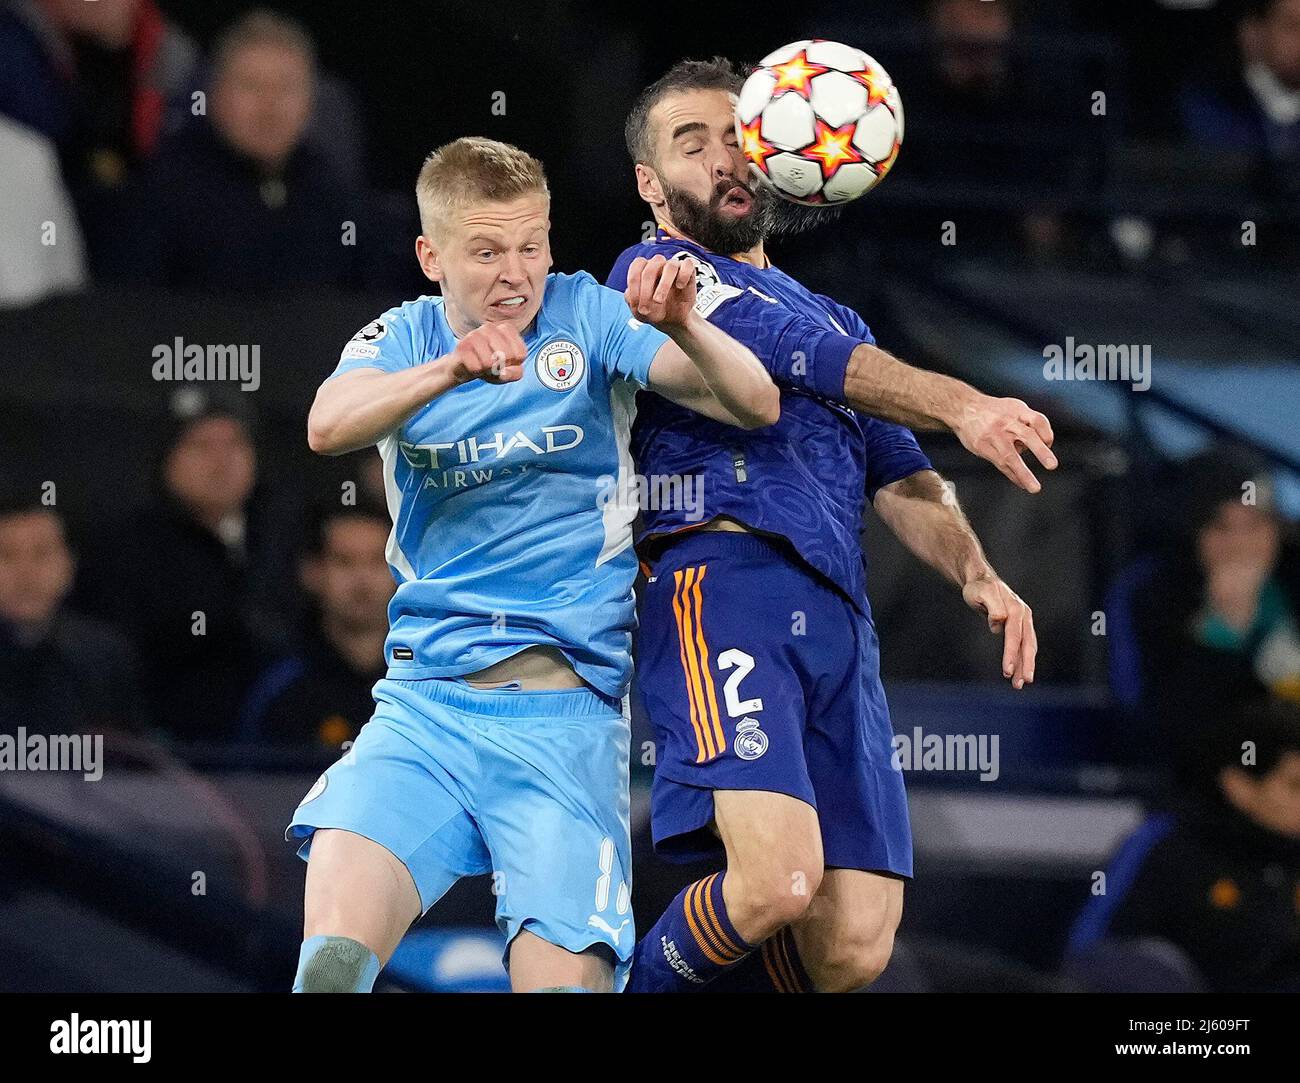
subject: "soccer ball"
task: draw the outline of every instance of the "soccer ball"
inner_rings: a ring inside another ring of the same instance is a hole
[[[896,160],[903,137],[904,125],[901,97],[885,69],[860,49],[825,40],[804,40],[780,48],[764,58],[744,83],[737,102],[736,127],[739,143],[755,174],[766,180],[785,198],[804,205],[834,205],[857,199],[880,182]]]

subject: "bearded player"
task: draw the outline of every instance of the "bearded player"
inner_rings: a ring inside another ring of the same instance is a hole
[[[913,857],[903,777],[895,764],[859,533],[864,495],[910,551],[948,577],[1004,641],[1002,672],[1018,690],[1033,680],[1036,642],[1030,609],[995,573],[965,517],[907,428],[946,429],[1030,493],[1040,486],[1020,455],[1028,448],[1047,469],[1056,466],[1048,420],[1018,400],[990,398],[959,381],[910,367],[880,349],[859,314],[803,287],[769,263],[764,242],[779,210],[774,196],[752,184],[734,130],[734,103],[743,79],[726,60],[681,62],[640,96],[625,126],[640,196],[654,210],[656,239],[625,250],[608,278],[616,290],[651,280],[662,262],[690,258],[697,264],[697,311],[754,351],[781,388],[782,414],[776,425],[749,432],[692,415],[656,395],[642,395],[632,438],[640,472],[649,476],[703,476],[706,518],[663,506],[644,512],[640,553],[649,576],[640,611],[638,679],[658,740],[651,824],[658,853],[685,861],[725,852],[725,869],[687,887],[637,945],[628,991],[848,991],[875,980],[890,957]]]
[[[388,675],[375,686],[376,711],[350,750],[304,796],[287,831],[307,860],[304,933],[295,991],[368,991],[408,927],[462,876],[491,872],[514,991],[606,991],[620,986],[632,948],[627,771],[629,734],[621,700],[630,678],[636,559],[631,547],[631,514],[604,499],[608,479],[625,475],[632,395],[638,385],[736,426],[767,426],[779,412],[778,391],[754,355],[694,312],[694,273],[684,263],[638,280],[626,298],[584,274],[550,274],[549,195],[541,164],[519,149],[491,140],[467,137],[442,147],[427,159],[416,186],[422,225],[415,247],[422,270],[441,290],[390,310],[358,332],[317,394],[307,422],[312,449],[333,455],[379,444],[393,525],[386,555],[399,585],[389,608]]]

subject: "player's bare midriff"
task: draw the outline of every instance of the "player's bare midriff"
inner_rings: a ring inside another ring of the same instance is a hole
[[[522,691],[549,690],[584,687],[585,683],[574,671],[562,652],[555,648],[539,646],[528,648],[482,670],[466,675],[465,680],[475,688],[493,689],[517,682]]]
[[[751,532],[750,528],[736,520],[723,516],[719,516],[703,524],[699,529],[706,531]]]

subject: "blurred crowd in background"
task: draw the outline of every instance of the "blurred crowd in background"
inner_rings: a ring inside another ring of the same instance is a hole
[[[719,14],[693,12],[686,31],[656,37],[615,11],[594,19],[587,3],[530,5],[527,11],[472,16],[456,2],[416,11],[308,7],[330,63],[305,23],[283,14],[257,10],[212,27],[224,8],[140,0],[6,0],[0,7],[0,132],[6,197],[0,222],[0,304],[22,304],[96,280],[235,292],[327,283],[398,290],[418,284],[408,252],[415,225],[409,179],[432,146],[466,130],[528,133],[531,148],[550,161],[561,207],[582,204],[586,223],[557,219],[584,243],[603,233],[589,220],[627,207],[631,188],[616,136],[625,99],[698,40],[735,40],[735,59],[752,62],[767,49],[749,26],[717,34]],[[815,3],[806,23],[866,44],[891,61],[909,119],[906,154],[887,195],[919,210],[968,189],[982,210],[973,240],[1038,256],[1193,260],[1206,254],[1176,228],[1155,236],[1142,216],[1143,200],[1167,201],[1171,180],[1189,208],[1206,201],[1292,225],[1270,233],[1269,257],[1296,267],[1295,224],[1300,217],[1300,6],[1295,0],[1027,4],[1011,0],[880,0],[858,17]],[[903,214],[886,240],[904,242],[917,219]],[[407,80],[399,89],[377,80],[376,66]],[[583,246],[585,259],[611,259],[617,251]],[[669,2],[660,12],[665,21],[685,12],[685,5]],[[1129,212],[1105,202],[1121,192],[1129,197]],[[59,232],[57,244],[33,224],[48,222]],[[360,240],[340,241],[345,221]],[[206,50],[184,27],[199,25]],[[519,64],[532,50],[545,64]]]
[[[752,61],[782,43],[783,26],[728,27],[721,13],[670,1],[661,10],[673,33],[593,3],[536,3],[526,13],[433,3],[415,14],[362,4],[346,11],[283,3],[275,11],[142,0],[2,0],[0,21],[0,307],[19,310],[80,291],[151,288],[160,297],[342,288],[395,302],[428,290],[411,256],[418,225],[410,187],[425,153],[459,134],[494,134],[541,154],[553,181],[556,269],[603,273],[645,220],[619,140],[623,112],[637,90],[678,58],[734,40],[733,57]],[[943,259],[941,247],[916,243],[960,208],[965,250],[1027,265],[1123,271],[1151,262],[1206,275],[1234,263],[1272,273],[1300,274],[1300,0],[1027,4],[1004,0],[878,1],[859,14],[814,1],[801,16],[821,36],[857,43],[884,61],[902,89],[908,128],[899,166],[870,201],[882,208],[865,238],[832,240],[901,262]],[[240,745],[334,754],[370,716],[393,587],[384,552],[390,527],[377,456],[356,457],[343,494],[336,483],[283,502],[266,485],[267,423],[248,394],[209,389],[169,398],[148,438],[155,454],[136,465],[149,499],[79,522],[33,478],[0,470],[0,733],[134,731],[183,748]],[[1188,965],[1130,951],[1118,970],[1170,973],[1173,986],[1300,988],[1300,549],[1257,457],[1224,444],[1171,467],[1154,520],[1162,527],[1107,588],[1105,609],[1127,650],[1110,661],[1111,692],[1118,718],[1135,721],[1126,759],[1161,776],[1154,816],[1115,858],[1124,888],[1083,913],[1072,943],[1080,974],[1117,968],[1098,945],[1160,937],[1187,952]],[[1258,246],[1239,243],[1243,220],[1265,224]],[[1259,743],[1259,761],[1241,766],[1241,736]],[[309,359],[325,376],[333,359]]]

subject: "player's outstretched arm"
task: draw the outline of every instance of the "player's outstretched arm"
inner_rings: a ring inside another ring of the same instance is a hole
[[[992,463],[1010,480],[1029,493],[1037,493],[1042,487],[1021,456],[1028,449],[1047,470],[1056,469],[1057,459],[1051,449],[1054,436],[1048,418],[1018,399],[988,396],[960,380],[913,367],[876,346],[861,342],[850,355],[844,386],[844,402],[859,411],[915,429],[950,429],[968,451]]]
[[[1031,608],[993,571],[971,526],[958,504],[952,487],[934,470],[923,470],[879,488],[872,503],[883,521],[910,551],[961,588],[965,603],[986,616],[990,631],[1004,635],[1002,671],[1017,690],[1034,680],[1037,643]]]
[[[638,257],[629,268],[625,297],[635,317],[662,330],[672,340],[662,346],[653,359],[648,374],[649,387],[670,400],[725,423],[749,429],[772,425],[780,415],[780,393],[767,371],[752,351],[696,312],[695,268],[693,262],[656,256],[650,259]]]
[[[517,331],[506,324],[483,324],[460,339],[452,353],[394,373],[374,368],[358,368],[326,381],[318,391],[308,418],[308,444],[314,452],[327,455],[338,455],[368,447],[402,424],[429,401],[470,380],[481,379],[491,383],[506,383],[520,380],[527,349]]]

